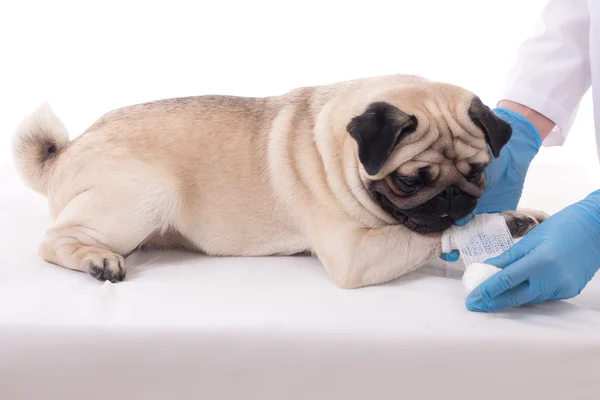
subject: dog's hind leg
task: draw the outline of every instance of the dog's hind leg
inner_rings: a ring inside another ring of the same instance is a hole
[[[133,190],[133,188],[110,191],[111,195],[107,197],[105,189],[101,193],[95,188],[73,198],[57,216],[54,226],[49,229],[44,240],[39,249],[40,256],[47,261],[71,269],[88,273],[99,280],[115,282],[123,280],[126,273],[124,257],[135,249],[151,235],[164,228],[168,208],[161,204],[161,198],[155,191]]]
[[[71,269],[86,272],[100,280],[107,280],[113,282],[122,281],[126,275],[124,258],[108,248],[105,237],[94,229],[75,225],[63,225],[51,228],[48,232],[39,249],[40,256],[47,261]]]

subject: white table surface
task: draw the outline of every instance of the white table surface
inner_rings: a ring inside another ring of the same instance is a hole
[[[45,200],[23,186],[9,164],[0,166],[0,379],[0,399],[316,399],[440,399],[600,399],[600,279],[594,279],[579,298],[491,314],[470,313],[465,308],[460,266],[435,261],[418,271],[389,284],[350,291],[337,289],[316,259],[305,257],[273,258],[211,258],[189,253],[137,253],[129,257],[127,281],[116,284],[98,282],[87,275],[46,264],[35,253],[49,223]],[[553,212],[562,206],[542,182],[551,170],[553,187],[564,185],[563,204],[590,190],[583,181],[572,181],[576,172],[565,167],[530,173],[537,181],[529,184],[523,202]]]

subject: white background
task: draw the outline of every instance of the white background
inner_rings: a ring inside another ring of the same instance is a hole
[[[477,0],[401,1],[163,1],[14,1],[2,1],[0,10],[0,163],[10,160],[10,138],[15,127],[22,117],[41,102],[48,100],[74,136],[79,135],[96,119],[106,112],[125,105],[168,97],[208,94],[259,96],[279,94],[299,86],[325,84],[348,79],[391,73],[411,73],[463,86],[475,92],[491,107],[496,103],[520,42],[531,33],[544,0],[517,0],[491,1]],[[564,148],[543,149],[534,163],[560,162],[581,164],[586,168],[595,187],[600,187],[600,176],[594,138],[589,94],[583,103],[575,126]]]
[[[90,277],[44,263],[35,252],[49,221],[43,202],[15,183],[15,175],[2,174],[0,182],[0,290],[0,398],[9,400],[19,398],[68,399],[147,398],[208,398],[287,399],[316,397],[345,399],[384,398],[399,392],[398,398],[485,398],[598,399],[599,289],[597,279],[574,301],[548,303],[491,316],[465,311],[462,283],[442,276],[412,275],[387,285],[355,291],[336,290],[317,260],[306,257],[233,259],[205,258],[183,253],[136,253],[128,259],[128,280],[117,285],[98,283]],[[130,104],[168,97],[214,93],[259,96],[283,93],[295,87],[390,73],[413,73],[463,86],[477,93],[488,105],[495,105],[519,43],[532,31],[543,0],[284,1],[127,1],[0,0],[0,165],[10,159],[9,140],[20,118],[47,99],[75,137],[106,111]],[[599,177],[590,106],[587,100],[564,148],[544,149],[535,163],[576,163],[585,166],[592,176]],[[532,172],[532,202],[548,212],[582,194],[560,176],[552,172],[544,177]]]

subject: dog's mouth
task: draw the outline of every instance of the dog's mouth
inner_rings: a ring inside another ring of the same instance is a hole
[[[435,207],[433,203],[434,199],[416,207],[409,209],[402,209],[395,204],[400,198],[389,188],[387,182],[383,181],[373,181],[369,186],[369,192],[374,201],[386,212],[401,224],[412,231],[419,233],[430,233],[441,232],[451,227],[454,221],[447,213],[435,214]]]

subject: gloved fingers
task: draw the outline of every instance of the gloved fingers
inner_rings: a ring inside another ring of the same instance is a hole
[[[532,301],[538,296],[542,294],[539,286],[530,284],[529,280],[531,276],[532,269],[535,270],[537,265],[538,255],[545,249],[535,248],[532,251],[526,244],[526,253],[521,249],[517,249],[517,254],[523,257],[511,264],[505,263],[503,269],[485,281],[474,290],[466,299],[468,309],[487,309],[492,310],[492,306],[500,306],[500,304],[515,304],[522,301]],[[522,288],[517,293],[520,297],[511,299],[504,296],[499,302],[493,302],[492,300],[526,282],[529,288],[529,292]],[[519,242],[506,252],[498,257],[486,261],[486,263],[494,265],[493,261],[516,248],[523,241]],[[525,254],[521,254],[522,250]]]
[[[460,252],[457,250],[453,250],[447,253],[443,253],[440,257],[443,261],[450,262],[457,262],[460,257]]]
[[[545,292],[534,299],[526,303],[528,305],[538,304],[549,300],[548,296]]]
[[[468,296],[466,300],[466,305],[469,310],[478,309],[484,309],[490,306],[492,299],[516,287],[527,280],[527,276],[524,274],[513,275],[510,271],[502,270],[489,278],[472,291]]]
[[[531,302],[541,297],[539,291],[530,285],[529,281],[526,281],[519,284],[515,287],[509,290],[504,292],[499,295],[488,300],[474,303],[467,300],[466,305],[470,311],[481,312],[490,312],[520,306],[526,304],[531,304]]]

